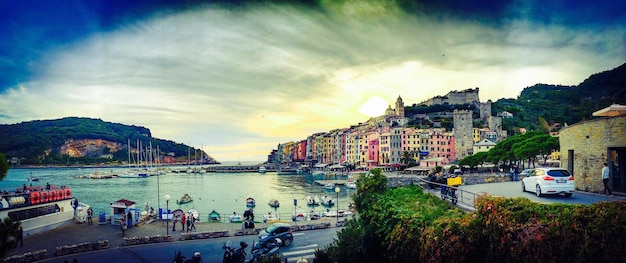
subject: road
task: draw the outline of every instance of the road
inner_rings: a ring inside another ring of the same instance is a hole
[[[537,197],[533,192],[523,192],[521,186],[521,182],[501,182],[499,183],[490,183],[459,186],[460,191],[456,191],[460,199],[458,205],[469,210],[473,210],[473,205],[474,201],[477,196],[485,193],[494,196],[499,196],[511,198],[516,197],[522,197],[530,199],[532,201],[542,203],[555,203],[578,204],[588,205],[599,202],[608,201],[622,201],[626,200],[626,197],[616,195],[611,197],[606,195],[579,191],[575,192],[571,197],[566,197],[562,195],[545,195],[541,197]],[[430,189],[430,192],[439,196],[439,189]]]
[[[246,250],[248,254],[247,259],[250,259],[250,249],[253,241],[256,241],[257,236],[247,236],[243,237],[230,237],[215,239],[208,239],[155,244],[123,247],[61,257],[58,257],[41,262],[72,262],[75,258],[79,262],[108,262],[127,263],[148,262],[152,263],[163,262],[171,263],[175,252],[180,251],[185,257],[190,258],[196,251],[200,252],[204,262],[222,262],[222,258],[224,251],[222,247],[226,242],[230,242],[238,247],[239,241],[244,241],[248,242],[249,246]],[[288,247],[280,247],[281,259],[288,259],[288,262],[295,262],[301,258],[310,259],[314,258],[315,249],[324,247],[332,242],[337,233],[341,228],[334,228],[298,232],[294,232],[294,242]]]

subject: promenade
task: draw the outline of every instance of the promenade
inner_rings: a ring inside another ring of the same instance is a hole
[[[47,252],[47,258],[54,258],[56,255],[57,247],[68,245],[69,246],[87,242],[92,242],[108,240],[109,244],[109,249],[123,247],[125,242],[120,227],[108,224],[103,225],[99,225],[96,218],[94,218],[94,225],[89,225],[85,223],[81,224],[74,221],[64,226],[42,233],[31,235],[24,237],[24,246],[8,250],[3,258],[26,253],[45,249]],[[153,221],[153,222],[136,226],[126,230],[125,237],[143,237],[160,235],[166,236],[166,221]],[[227,236],[234,236],[236,232],[242,228],[241,223],[205,222],[197,222],[195,233],[208,232],[228,231]],[[182,231],[180,222],[176,226],[176,231],[172,231],[172,223],[169,221],[169,233],[172,237],[172,242],[185,242],[180,238],[188,231]],[[312,220],[301,222],[285,222],[295,225],[304,225],[324,223],[330,223],[334,226],[334,219],[327,218],[319,220]],[[267,227],[268,223],[255,223],[255,229],[261,229]]]

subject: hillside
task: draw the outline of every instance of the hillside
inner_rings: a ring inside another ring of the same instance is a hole
[[[576,123],[591,118],[593,112],[606,107],[613,103],[626,104],[626,63],[617,68],[592,75],[577,86],[570,86],[539,84],[526,88],[522,91],[517,99],[500,99],[492,105],[493,114],[503,111],[513,112],[514,118],[503,120],[504,128],[510,131],[520,127],[532,130],[541,130],[540,118],[544,119],[550,125],[556,123],[563,125]]]
[[[6,154],[7,159],[18,158],[21,165],[40,165],[44,164],[67,165],[98,164],[117,164],[128,163],[128,146],[129,142],[134,157],[137,151],[137,144],[139,140],[143,153],[151,142],[153,149],[159,149],[163,160],[170,162],[187,162],[189,150],[193,154],[197,150],[186,145],[152,137],[149,128],[106,122],[99,119],[69,117],[56,120],[40,120],[8,125],[0,125],[0,151]],[[204,163],[217,163],[213,158],[203,153],[205,157]]]

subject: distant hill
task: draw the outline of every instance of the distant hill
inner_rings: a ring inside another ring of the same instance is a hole
[[[545,120],[549,126],[555,123],[562,125],[576,123],[591,118],[593,112],[606,107],[614,103],[626,104],[626,63],[617,68],[592,75],[577,86],[570,86],[539,84],[526,88],[522,91],[517,99],[501,99],[492,104],[492,110],[495,116],[496,112],[507,111],[514,114],[514,118],[503,120],[504,128],[510,131],[519,128],[524,128],[532,130],[545,130],[540,120]]]
[[[19,163],[23,165],[72,165],[95,164],[124,164],[128,162],[128,149],[129,141],[133,159],[131,162],[136,162],[137,142],[141,145],[140,155],[144,155],[151,142],[153,150],[159,149],[161,160],[171,163],[176,162],[187,162],[189,150],[193,160],[196,150],[186,145],[152,137],[150,130],[144,127],[105,122],[99,119],[69,117],[56,120],[39,120],[7,125],[0,125],[0,151],[6,154],[7,159],[13,163]],[[203,153],[204,158],[203,163],[219,163],[211,157]],[[147,159],[145,156],[140,159]],[[197,156],[201,156],[200,151]]]

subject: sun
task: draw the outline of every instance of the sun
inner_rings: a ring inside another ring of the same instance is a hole
[[[374,96],[369,99],[359,107],[358,111],[361,113],[370,117],[374,117],[382,115],[388,106],[387,102],[382,98],[378,96]]]

